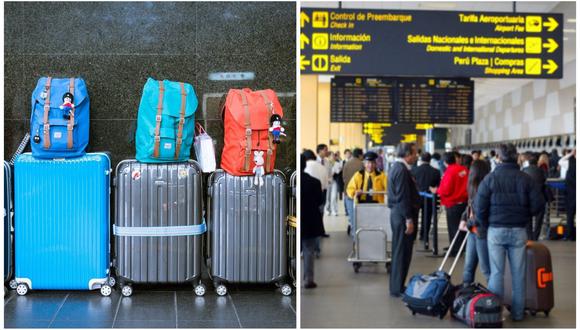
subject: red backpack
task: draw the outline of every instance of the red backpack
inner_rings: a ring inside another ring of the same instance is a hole
[[[224,146],[221,158],[221,168],[230,174],[240,176],[253,175],[255,151],[263,151],[265,173],[269,173],[274,170],[276,146],[273,142],[273,137],[269,130],[270,126],[270,119],[275,113],[283,118],[283,111],[275,92],[271,89],[266,90],[254,91],[248,88],[240,90],[234,89],[229,90],[223,109],[224,131]]]

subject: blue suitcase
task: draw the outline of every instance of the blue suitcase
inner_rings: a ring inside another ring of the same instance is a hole
[[[8,162],[4,161],[4,210],[3,208],[4,216],[4,284],[8,283],[11,279],[13,274],[13,266],[12,221],[12,188],[12,170],[11,166]]]
[[[14,173],[15,193],[15,279],[18,284],[16,290],[19,295],[25,295],[29,289],[39,289],[58,290],[66,289],[79,290],[89,290],[100,289],[102,295],[109,296],[115,280],[109,275],[110,259],[109,221],[110,217],[110,184],[111,164],[108,155],[101,153],[94,153],[71,159],[35,159],[29,152],[19,156],[15,163]]]

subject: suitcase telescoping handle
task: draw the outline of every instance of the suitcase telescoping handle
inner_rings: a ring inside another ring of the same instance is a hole
[[[457,240],[462,229],[458,229],[452,241],[438,270],[438,271],[442,271],[445,264],[449,257],[450,253],[453,249],[453,247]],[[467,232],[462,242],[459,250],[449,271],[448,275],[452,275],[454,269],[465,246],[467,241],[468,237],[471,233]]]

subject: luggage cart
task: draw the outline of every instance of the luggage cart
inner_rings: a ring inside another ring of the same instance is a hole
[[[346,261],[353,263],[354,273],[358,272],[363,263],[385,263],[386,268],[388,273],[390,273],[391,263],[391,253],[388,248],[392,237],[392,232],[390,222],[390,210],[386,203],[359,203],[358,198],[354,198],[354,209],[353,224],[354,238],[353,249]],[[385,191],[373,191],[364,194],[373,195],[387,195]]]

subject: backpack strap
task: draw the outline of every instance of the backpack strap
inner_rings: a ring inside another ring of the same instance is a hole
[[[73,96],[72,108],[70,114],[69,118],[69,122],[67,126],[67,148],[72,150],[73,146],[73,139],[74,119],[74,115],[75,111],[74,100],[75,78],[70,78],[69,87],[69,91]]]
[[[154,134],[154,151],[153,155],[154,159],[159,157],[160,137],[160,130],[162,114],[163,106],[164,86],[163,81],[159,81],[159,94],[157,110],[156,119],[156,124]]]
[[[272,135],[269,131],[268,134],[268,148],[266,158],[266,163],[265,170],[266,172],[270,172],[272,171],[271,166],[271,158],[273,154],[273,140]],[[273,104],[264,91],[262,90],[260,93],[268,109],[270,116],[274,114],[274,111]],[[268,124],[270,119],[268,118],[267,117]]]
[[[252,136],[251,124],[250,113],[248,105],[247,98],[243,90],[239,90],[240,95],[241,93],[242,103],[244,108],[245,118],[245,126],[246,130],[245,132],[246,140],[245,157],[244,166],[243,170],[246,172],[249,171],[250,165],[250,158],[252,145],[251,134]]]
[[[175,154],[175,159],[179,158],[180,151],[182,143],[182,136],[184,123],[185,119],[185,115],[186,99],[187,93],[183,82],[180,82],[181,92],[182,97],[181,100],[181,106],[179,122],[178,129],[176,145]]]
[[[51,81],[52,77],[47,77],[46,84],[45,83],[46,96],[44,106],[44,111],[43,120],[44,126],[43,125],[44,144],[44,148],[48,150],[51,146],[50,135],[50,126],[48,118],[49,117],[50,105],[50,95]]]

